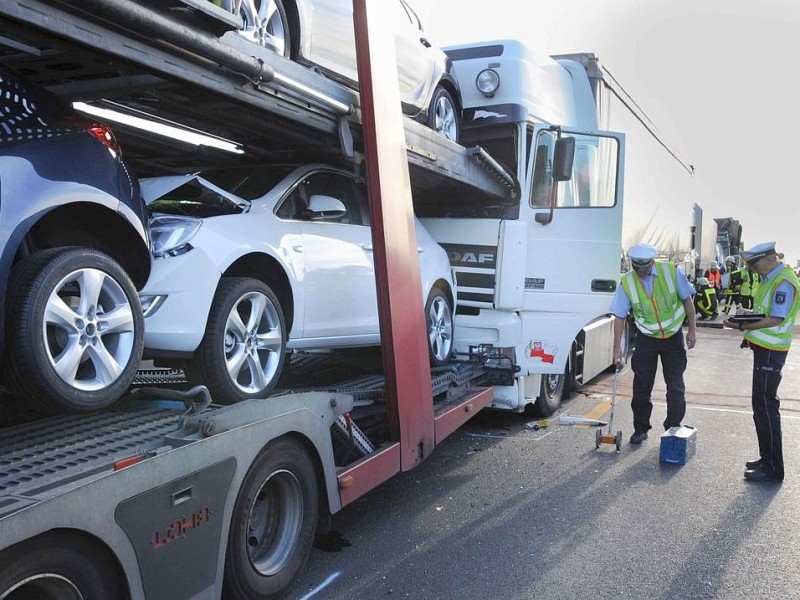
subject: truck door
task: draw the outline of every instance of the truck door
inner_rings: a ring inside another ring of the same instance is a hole
[[[529,213],[531,230],[528,243],[525,288],[525,310],[561,313],[586,313],[589,319],[607,312],[611,294],[614,290],[620,274],[624,135],[605,132],[579,132],[539,125],[529,129],[529,158],[526,171],[521,210]],[[559,137],[574,138],[574,157],[568,181],[556,181],[553,176],[556,142]]]

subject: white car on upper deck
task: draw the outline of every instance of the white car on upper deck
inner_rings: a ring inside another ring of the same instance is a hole
[[[193,175],[159,177],[140,180],[150,213],[154,255],[151,276],[141,294],[145,316],[145,356],[185,368],[191,382],[207,384],[216,402],[230,402],[269,395],[280,375],[287,349],[310,349],[375,345],[380,344],[377,298],[365,183],[349,172],[321,164],[246,167]],[[455,286],[447,255],[415,218],[420,270],[431,364],[448,362],[452,349]]]
[[[313,67],[349,87],[357,89],[357,73],[352,0],[212,0],[241,18],[242,27],[237,35],[293,60]],[[404,114],[426,125],[450,140],[458,141],[461,110],[460,92],[449,58],[430,38],[416,12],[407,0],[380,0],[381,10],[388,14],[394,33],[399,90]]]

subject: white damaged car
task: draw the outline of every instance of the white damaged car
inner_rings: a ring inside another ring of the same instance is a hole
[[[145,355],[161,364],[183,367],[192,384],[207,384],[216,402],[229,403],[269,394],[279,379],[287,350],[364,346],[380,344],[377,299],[366,187],[354,174],[321,164],[256,166],[190,175],[141,179],[142,193],[149,207],[153,254],[151,276],[140,294],[145,314]],[[448,362],[452,351],[455,287],[447,254],[415,219],[430,360],[434,366]]]

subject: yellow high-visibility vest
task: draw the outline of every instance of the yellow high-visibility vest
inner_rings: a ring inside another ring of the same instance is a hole
[[[685,318],[685,310],[677,292],[677,276],[675,264],[664,261],[656,261],[653,268],[654,272],[653,295],[649,297],[639,278],[633,270],[622,275],[621,284],[631,303],[633,316],[637,327],[644,334],[653,337],[663,339],[670,337],[679,331]]]
[[[750,330],[745,335],[745,339],[759,346],[774,350],[789,351],[793,335],[795,322],[800,306],[800,281],[792,269],[785,265],[782,270],[774,277],[760,284],[754,299],[754,312],[769,316],[775,299],[775,291],[781,282],[786,281],[794,288],[794,299],[793,304],[783,322],[773,327]]]

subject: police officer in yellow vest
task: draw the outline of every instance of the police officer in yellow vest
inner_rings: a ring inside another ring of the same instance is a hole
[[[682,327],[685,318],[689,321],[685,344],[691,349],[696,341],[693,289],[683,272],[672,263],[655,260],[658,250],[649,244],[637,244],[629,249],[628,254],[633,269],[623,274],[609,310],[615,315],[614,332],[614,361],[619,364],[623,359],[621,343],[625,320],[631,312],[637,329],[635,348],[631,362],[634,375],[632,405],[634,424],[634,431],[629,443],[638,444],[647,439],[653,405],[651,394],[660,357],[666,387],[667,415],[663,424],[665,429],[680,425],[685,413],[685,389],[683,376],[687,363]]]
[[[794,326],[800,306],[800,281],[791,268],[779,262],[774,248],[775,242],[762,243],[741,253],[749,268],[762,277],[754,301],[754,313],[766,315],[760,320],[744,323],[725,320],[724,325],[745,331],[743,346],[749,346],[753,352],[752,403],[753,416],[758,440],[760,456],[758,460],[747,462],[744,478],[751,481],[782,481],[784,477],[781,426],[777,390],[782,378],[781,371],[786,359],[794,331]]]

